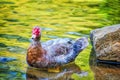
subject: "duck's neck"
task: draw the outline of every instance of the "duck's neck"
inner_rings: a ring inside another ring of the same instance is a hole
[[[32,39],[32,43],[31,41],[32,46],[40,46],[41,48],[41,44],[39,38],[38,40]]]
[[[27,61],[30,66],[34,66],[32,65],[36,63],[37,60],[38,62],[39,58],[42,58],[44,54],[44,50],[42,49],[41,44],[39,40],[36,40],[32,39],[31,42],[31,44],[27,51]]]
[[[36,45],[41,44],[39,40],[38,41],[34,40],[32,40],[31,44],[34,45]]]

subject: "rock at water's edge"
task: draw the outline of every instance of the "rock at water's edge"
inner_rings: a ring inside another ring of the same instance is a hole
[[[91,36],[91,40],[93,47],[93,48],[96,54],[97,59],[102,60],[106,60],[111,61],[120,62],[120,24],[116,25],[115,25],[102,28],[91,31],[90,38]]]

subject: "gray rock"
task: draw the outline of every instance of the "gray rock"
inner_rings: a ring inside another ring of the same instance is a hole
[[[102,60],[106,60],[111,61],[120,62],[120,24],[116,25],[106,27],[99,29],[98,29],[91,31],[91,35],[90,38],[91,36],[91,40],[93,47],[93,48],[96,54],[97,59]]]

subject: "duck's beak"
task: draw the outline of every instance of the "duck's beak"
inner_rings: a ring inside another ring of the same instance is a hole
[[[33,34],[31,38],[31,39],[35,39],[36,37],[37,36]]]

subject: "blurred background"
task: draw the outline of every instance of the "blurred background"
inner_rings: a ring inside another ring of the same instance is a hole
[[[41,42],[43,42],[51,39],[62,38],[69,38],[74,39],[85,36],[89,38],[90,32],[91,30],[111,25],[120,23],[120,0],[0,0],[0,57],[8,57],[13,58],[13,61],[5,62],[1,62],[0,65],[0,80],[12,79],[13,80],[22,80],[26,79],[26,70],[27,66],[26,59],[26,51],[30,44],[31,32],[31,31],[34,26],[40,26],[42,29],[42,37]],[[80,53],[80,55],[76,58],[75,63],[80,67],[82,71],[84,71],[88,73],[86,76],[82,77],[78,76],[74,74],[71,76],[76,80],[94,80],[95,78],[95,74],[91,69],[90,63],[89,65],[90,59],[89,61],[92,46],[90,44],[84,51]]]

